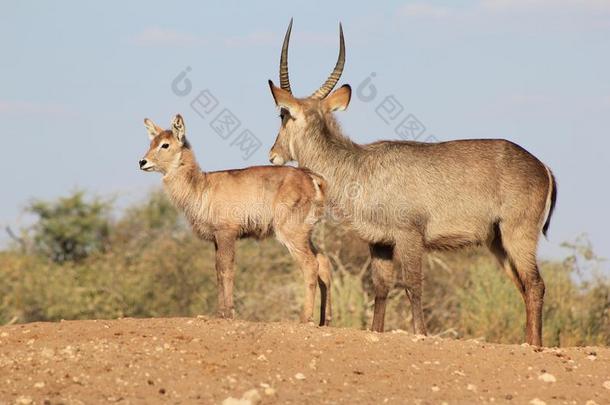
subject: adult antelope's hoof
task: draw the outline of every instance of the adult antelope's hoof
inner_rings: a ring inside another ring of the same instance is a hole
[[[217,311],[217,316],[218,318],[231,320],[235,318],[235,310],[233,309],[226,309],[221,311],[222,310]]]
[[[312,318],[306,319],[308,318],[301,317],[300,322],[300,323],[305,324],[312,325],[310,326],[315,326],[315,323],[313,319]]]

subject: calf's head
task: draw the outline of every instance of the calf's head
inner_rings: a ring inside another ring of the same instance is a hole
[[[183,119],[180,115],[176,115],[173,120],[171,125],[171,129],[165,130],[153,123],[150,119],[146,118],[144,122],[150,141],[150,145],[148,150],[144,156],[139,162],[140,169],[147,171],[156,171],[165,174],[169,172],[180,164],[184,148],[189,147],[185,137],[185,128]]]

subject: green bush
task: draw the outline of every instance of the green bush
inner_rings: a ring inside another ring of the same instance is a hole
[[[110,218],[110,204],[99,199],[87,199],[81,191],[53,202],[36,202],[29,208],[38,215],[38,222],[24,234],[26,249],[8,248],[0,252],[0,323],[126,317],[190,316],[215,313],[217,296],[213,245],[196,238],[162,193],[154,192],[146,200],[127,208],[116,221]],[[425,262],[424,310],[430,334],[463,338],[474,338],[506,343],[523,342],[524,307],[520,294],[492,257],[481,249],[429,254]],[[540,263],[546,286],[544,317],[544,342],[549,345],[610,345],[610,282],[595,269],[599,261],[586,241],[579,240],[567,246],[575,252],[567,261]],[[273,239],[263,241],[243,240],[238,242],[235,294],[236,310],[240,318],[260,321],[297,320],[302,307],[303,295],[302,275],[283,246]],[[336,225],[323,224],[316,231],[315,244],[328,254],[333,265],[333,325],[343,327],[367,328],[372,320],[373,292],[369,268],[368,247],[348,230]],[[396,287],[390,294],[385,328],[411,330],[411,311],[404,292],[401,275],[397,274]]]
[[[90,254],[104,249],[109,230],[109,224],[107,216],[110,204],[97,198],[90,202],[86,202],[82,191],[77,191],[67,197],[61,198],[54,202],[34,201],[28,206],[27,211],[36,215],[38,220],[35,226],[31,229],[33,236],[34,247],[40,253],[46,255],[56,262],[75,261],[83,259]]]

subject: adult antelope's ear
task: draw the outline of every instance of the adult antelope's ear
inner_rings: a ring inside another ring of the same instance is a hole
[[[275,102],[277,107],[286,109],[290,114],[290,115],[294,117],[298,116],[301,111],[298,101],[293,97],[291,93],[279,87],[275,86],[273,82],[269,79],[268,83]]]
[[[150,140],[154,139],[158,134],[162,132],[162,129],[155,124],[150,119],[146,118],[144,120],[144,124],[148,133]]]
[[[185,128],[183,119],[180,114],[177,114],[174,118],[172,122],[172,132],[174,136],[178,141],[182,143],[184,142],[185,132]]]
[[[348,106],[351,98],[351,87],[346,84],[341,87],[333,92],[323,100],[323,104],[325,108],[329,111],[341,111],[345,110]]]

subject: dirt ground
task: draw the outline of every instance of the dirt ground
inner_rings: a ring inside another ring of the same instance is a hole
[[[227,404],[376,403],[403,404],[479,403],[544,404],[610,404],[610,348],[590,348],[538,349],[524,345],[503,345],[417,336],[403,332],[378,333],[349,329],[316,327],[291,323],[255,323],[202,318],[175,318],[171,319],[132,319],[38,323],[0,327],[0,404],[145,403],[223,403]]]

